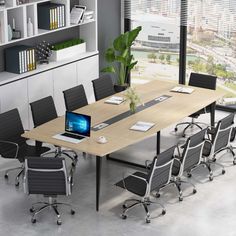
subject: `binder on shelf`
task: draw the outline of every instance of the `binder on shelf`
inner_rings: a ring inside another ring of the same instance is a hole
[[[23,45],[19,45],[9,48],[5,49],[5,57],[6,71],[8,72],[20,74],[36,69],[35,54],[35,49],[31,47]]]
[[[51,30],[60,28],[65,26],[65,5],[63,4],[58,4],[49,2],[46,3],[38,5],[38,28],[47,30]]]

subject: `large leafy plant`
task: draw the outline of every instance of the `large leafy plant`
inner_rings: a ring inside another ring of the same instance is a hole
[[[134,61],[134,58],[130,51],[130,49],[133,43],[137,37],[142,28],[139,25],[138,27],[119,36],[113,41],[113,43],[112,47],[108,48],[105,53],[105,58],[106,60],[109,64],[109,66],[103,69],[102,72],[104,72],[113,73],[117,75],[117,83],[120,85],[125,85],[127,82],[127,78],[130,72],[138,62],[139,61]]]

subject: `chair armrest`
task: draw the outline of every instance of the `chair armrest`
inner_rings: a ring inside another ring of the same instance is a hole
[[[145,164],[146,169],[149,169],[151,164],[152,164],[152,161],[151,160],[147,160],[146,159]]]
[[[0,144],[3,143],[4,144],[8,144],[16,147],[16,152],[14,158],[17,158],[18,153],[19,149],[19,145],[17,143],[9,141],[4,140],[0,140]]]

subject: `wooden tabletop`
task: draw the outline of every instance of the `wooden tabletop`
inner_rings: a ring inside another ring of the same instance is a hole
[[[149,108],[130,116],[103,129],[98,131],[91,131],[91,137],[88,139],[78,144],[74,144],[69,142],[58,140],[51,137],[54,135],[64,131],[65,125],[65,121],[64,116],[51,121],[23,134],[23,137],[30,139],[52,144],[63,147],[88,153],[93,155],[104,156],[113,152],[121,149],[145,139],[155,134],[159,131],[177,122],[212,103],[216,101],[224,95],[222,92],[194,87],[194,92],[191,94],[185,94],[170,92],[170,90],[175,86],[173,83],[156,80],[142,85],[136,86],[136,90],[144,103],[163,95],[170,95],[170,98]],[[101,123],[106,120],[129,110],[129,105],[128,103],[117,105],[103,103],[107,98],[74,111],[76,112],[89,115],[92,117],[92,126]],[[138,121],[152,122],[156,125],[146,132],[133,131],[129,128]],[[100,144],[95,141],[100,136],[105,136],[108,141],[106,144]],[[122,93],[118,95],[122,97]]]

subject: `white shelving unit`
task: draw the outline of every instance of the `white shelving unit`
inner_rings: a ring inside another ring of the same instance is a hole
[[[85,40],[87,44],[88,51],[97,51],[97,0],[80,0],[79,4],[87,6],[87,10],[91,10],[94,11],[94,18],[86,22],[76,25],[70,25],[70,0],[29,0],[29,3],[24,4],[20,5],[16,5],[16,0],[6,0],[6,6],[0,9],[0,47],[6,45],[39,36],[47,34],[51,34],[55,32],[64,30],[70,28],[79,27],[78,31],[81,38]],[[65,4],[65,15],[66,25],[65,27],[53,30],[44,30],[38,28],[38,20],[37,11],[38,5],[45,2],[51,2],[56,3]],[[8,40],[8,24],[12,25],[13,18],[15,19],[16,25],[16,30],[21,30],[21,38],[16,40]],[[34,35],[28,38],[27,31],[27,22],[29,17],[31,18],[34,28]]]

